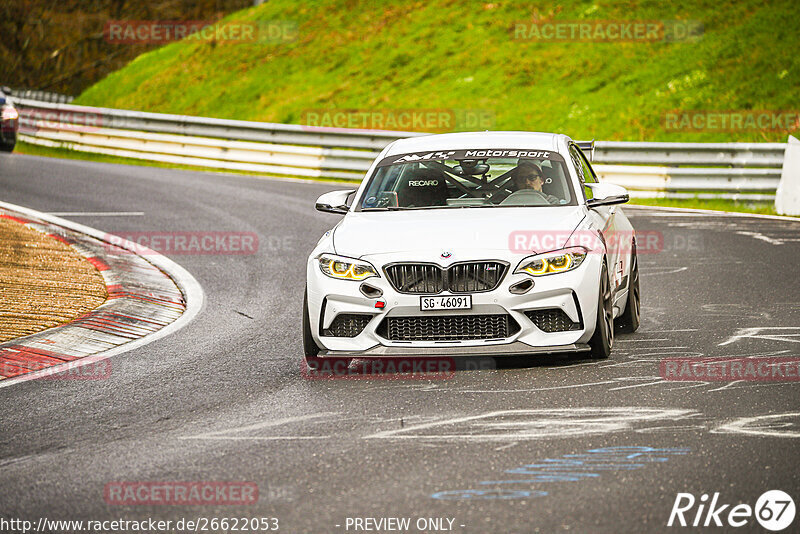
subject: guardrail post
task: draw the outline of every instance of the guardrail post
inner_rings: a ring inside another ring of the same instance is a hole
[[[800,141],[794,137],[790,135],[788,139],[787,146],[785,152],[781,177],[776,193],[775,207],[777,212],[782,215],[800,215]]]

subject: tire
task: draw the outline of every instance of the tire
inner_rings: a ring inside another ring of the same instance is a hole
[[[635,246],[632,253],[632,263],[629,278],[629,288],[625,311],[618,319],[618,330],[622,333],[632,333],[639,329],[641,308],[640,301],[640,288],[638,262]]]
[[[0,151],[5,152],[13,152],[17,139],[16,131],[4,125],[0,127],[4,130],[0,133]]]
[[[600,276],[597,319],[596,320],[595,331],[589,342],[591,349],[591,357],[597,359],[605,359],[609,357],[612,349],[614,332],[613,305],[610,283],[608,279],[608,271],[607,266],[604,261]]]
[[[311,327],[309,317],[309,313],[307,295],[307,290],[304,291],[303,308],[303,316],[302,323],[304,356],[307,362],[311,359],[316,359],[320,351],[320,347],[316,343],[313,338],[311,331]]]
[[[341,369],[340,361],[346,369],[351,362],[351,358],[337,357],[330,357],[320,358],[318,355],[321,350],[314,340],[311,334],[311,330],[307,297],[307,289],[304,293],[303,308],[303,342],[305,365],[304,372],[309,377],[322,378],[320,377],[334,378],[338,375],[331,373],[331,370]]]

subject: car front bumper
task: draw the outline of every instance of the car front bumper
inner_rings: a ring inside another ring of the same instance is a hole
[[[599,290],[598,284],[602,263],[602,254],[589,254],[581,265],[572,271],[540,277],[512,273],[519,260],[512,261],[509,270],[497,288],[491,291],[472,293],[472,310],[420,311],[420,294],[399,293],[390,285],[382,266],[397,261],[418,261],[405,258],[383,258],[379,263],[368,257],[381,275],[365,281],[384,292],[380,298],[368,298],[358,289],[362,282],[333,279],[322,273],[313,255],[307,265],[307,281],[309,317],[313,339],[321,349],[320,357],[376,357],[465,356],[479,355],[494,356],[589,351],[588,341],[594,332]],[[391,340],[380,325],[387,317],[416,317],[492,315],[507,314],[520,328],[507,337],[496,339],[430,340]],[[571,330],[546,332],[537,327],[525,311],[561,309],[577,327]],[[323,335],[339,314],[371,315],[366,327],[353,337],[337,337]],[[527,278],[534,279],[534,287],[522,295],[511,294],[509,287]],[[383,302],[386,307],[376,308],[376,302]]]

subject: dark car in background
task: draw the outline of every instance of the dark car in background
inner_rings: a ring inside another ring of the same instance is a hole
[[[12,152],[16,143],[19,115],[17,110],[9,98],[10,90],[6,87],[2,87],[0,91],[0,151],[8,152]]]

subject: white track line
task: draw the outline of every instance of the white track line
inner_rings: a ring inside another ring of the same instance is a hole
[[[272,420],[264,421],[248,425],[216,431],[211,431],[195,435],[181,437],[178,439],[229,439],[233,440],[254,439],[295,439],[295,437],[277,436],[228,436],[227,434],[257,430],[274,427],[321,418],[332,417],[336,417],[340,415],[338,412],[325,412],[300,416],[295,416]],[[310,439],[308,436],[301,439]]]
[[[743,418],[737,419],[712,430],[711,433],[734,433],[770,437],[777,437],[800,438],[800,431],[792,430],[790,426],[786,425],[781,425],[788,430],[782,430],[779,428],[769,428],[769,421],[800,416],[800,412],[789,412],[787,413]]]
[[[64,217],[62,216],[90,216],[94,217],[109,216],[144,216],[144,212],[47,212],[48,215]]]
[[[180,437],[177,439],[200,439],[207,440],[230,441],[271,441],[294,440],[321,440],[334,438],[332,436],[324,435],[326,436],[201,436]]]
[[[737,231],[736,234],[750,237],[775,245],[783,245],[784,241],[781,239],[777,239],[770,237],[758,232],[748,231]]]
[[[665,271],[657,269],[652,272],[644,271],[640,273],[640,276],[663,275],[668,274],[672,274],[688,270],[687,266],[674,269]]]
[[[599,382],[574,384],[561,386],[555,386],[540,388],[511,389],[505,390],[477,390],[473,389],[463,390],[454,390],[450,393],[508,393],[531,392],[535,392],[555,390],[575,388],[585,387],[608,384],[617,383],[618,380],[613,379]]]
[[[178,319],[157,331],[109,350],[97,353],[83,358],[17,377],[0,380],[0,388],[45,376],[97,362],[148,344],[164,337],[184,327],[199,314],[204,305],[204,293],[199,283],[188,271],[170,259],[154,251],[128,241],[115,238],[112,244],[130,251],[141,256],[147,261],[167,274],[175,283],[183,293],[186,303],[186,310]],[[24,207],[0,201],[0,207],[90,236],[104,242],[109,243],[109,234],[71,221]]]
[[[731,344],[741,339],[746,338],[766,339],[793,342],[800,342],[800,340],[797,341],[784,339],[787,337],[798,337],[800,334],[787,334],[779,336],[773,333],[761,335],[761,331],[768,330],[793,330],[798,331],[800,327],[753,327],[749,328],[741,328],[737,329],[737,333],[730,337],[725,341],[717,345],[719,346],[723,346]]]
[[[666,382],[664,379],[659,379],[659,380],[642,384],[638,384],[618,387],[614,388],[611,388],[607,391],[615,391],[634,388],[643,387],[654,385],[658,385],[663,384]]]
[[[672,330],[638,330],[637,333],[639,334],[660,333],[683,332],[691,332],[698,331],[698,329],[674,329]]]

